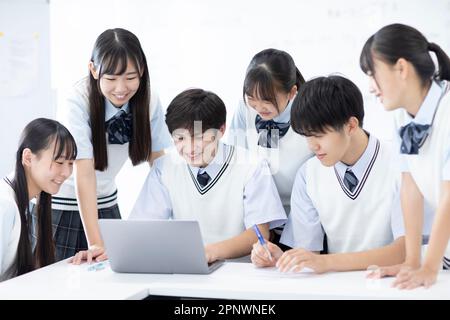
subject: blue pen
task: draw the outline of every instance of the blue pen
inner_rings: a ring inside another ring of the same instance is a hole
[[[254,230],[261,245],[266,251],[269,257],[270,261],[274,260],[273,259],[271,254],[267,246],[267,244],[264,239],[257,225],[255,224],[253,227]]]

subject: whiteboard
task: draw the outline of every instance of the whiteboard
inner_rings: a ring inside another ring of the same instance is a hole
[[[33,119],[39,117],[53,117],[54,113],[50,83],[50,57],[49,34],[49,3],[44,0],[0,0],[0,122],[0,146],[1,150],[0,165],[0,177],[13,172],[17,147],[20,134],[26,124]]]
[[[429,40],[437,43],[450,53],[450,0],[347,0],[343,1],[329,0],[156,0],[51,0],[53,81],[55,88],[68,88],[77,80],[87,74],[87,66],[95,38],[107,28],[122,27],[128,29],[137,35],[146,53],[150,71],[151,84],[158,90],[164,108],[181,91],[189,87],[199,87],[216,92],[226,103],[228,123],[242,95],[242,84],[247,66],[254,54],[263,49],[273,47],[289,52],[306,79],[337,72],[343,74],[355,82],[363,93],[366,115],[364,123],[365,128],[380,138],[388,139],[392,137],[391,117],[368,92],[368,79],[359,68],[359,56],[366,39],[384,25],[396,22],[412,25],[424,33]],[[117,178],[119,189],[119,204],[124,218],[130,211],[148,171],[148,164],[134,167],[128,162]]]
[[[364,96],[366,107],[366,127],[382,138],[390,135],[381,124],[386,123],[387,115],[368,92],[368,80],[359,67],[359,56],[363,45],[369,36],[385,25],[393,23],[404,23],[419,29],[431,41],[438,43],[446,52],[450,52],[450,0],[348,0],[344,1],[326,0],[227,0],[156,0],[152,1],[142,0],[52,0],[52,46],[55,62],[53,77],[56,87],[67,87],[87,73],[87,65],[95,38],[107,28],[120,27],[127,28],[138,36],[147,55],[150,71],[151,82],[158,90],[164,106],[168,104],[177,93],[189,87],[200,87],[214,91],[226,102],[229,121],[242,94],[242,84],[246,68],[252,56],[261,50],[270,47],[281,49],[290,53],[306,79],[337,72],[348,77],[357,84]]]
[[[61,104],[64,98],[60,93],[82,77],[87,75],[87,66],[95,38],[107,28],[122,27],[134,32],[141,41],[149,63],[151,83],[158,91],[164,107],[181,91],[189,87],[201,87],[216,92],[226,103],[229,122],[242,94],[242,84],[246,68],[252,56],[262,49],[273,47],[289,52],[306,79],[337,72],[348,77],[358,85],[364,97],[366,115],[364,123],[365,128],[380,138],[392,138],[390,117],[368,92],[368,80],[359,67],[359,56],[363,45],[369,36],[385,25],[396,22],[408,24],[422,31],[429,40],[438,43],[446,52],[450,53],[450,0],[348,0],[344,1],[326,0],[151,0],[51,0],[49,4],[44,0],[0,0],[0,32],[5,33],[0,38],[0,83],[14,78],[7,71],[4,75],[5,63],[1,58],[7,39],[33,36],[37,32],[39,36],[34,74],[38,76],[38,81],[32,81],[22,96],[8,97],[9,91],[0,96],[0,119],[6,119],[7,126],[0,126],[0,145],[2,149],[0,160],[0,175],[11,170],[19,132],[28,121],[39,116],[51,116],[55,114],[53,104]],[[131,208],[148,171],[147,164],[134,168],[128,163],[118,177],[118,184],[128,186],[119,190],[119,201],[125,218]]]

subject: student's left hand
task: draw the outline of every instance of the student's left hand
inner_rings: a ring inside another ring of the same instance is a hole
[[[304,249],[299,248],[297,249],[292,249],[285,252],[278,261],[276,266],[277,266],[280,272],[299,272],[306,267],[312,269],[316,273],[323,273],[329,271],[329,267],[327,261],[327,257],[324,255],[317,254]]]
[[[415,270],[409,270],[405,269],[400,271],[392,285],[394,287],[401,289],[405,289],[410,290],[422,286],[428,288],[436,282],[438,271],[424,266],[419,269]]]

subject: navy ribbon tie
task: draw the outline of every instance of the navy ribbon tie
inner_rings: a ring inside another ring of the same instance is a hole
[[[347,169],[344,176],[344,183],[347,189],[351,192],[353,192],[356,187],[358,183],[358,180],[355,175],[351,170],[352,169]]]
[[[431,125],[422,125],[412,122],[407,125],[400,128],[399,134],[402,140],[400,153],[405,154],[418,154],[419,149],[423,144],[429,133]]]
[[[106,130],[108,134],[108,140],[110,144],[124,144],[129,142],[131,138],[132,134],[132,113],[127,113],[123,110],[120,110],[115,116],[110,119],[105,123],[106,127]]]
[[[282,123],[276,122],[272,120],[264,120],[257,114],[255,121],[256,130],[259,134],[258,145],[268,148],[278,148],[279,139],[281,139],[288,131],[290,127],[290,122],[286,123]]]
[[[206,171],[200,174],[200,170],[197,175],[197,180],[202,187],[205,187],[209,181],[210,179],[210,177]]]

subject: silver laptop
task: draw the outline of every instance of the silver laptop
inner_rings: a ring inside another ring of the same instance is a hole
[[[135,220],[105,219],[100,219],[99,224],[112,271],[123,273],[169,273],[192,274],[208,274],[215,270],[222,265],[224,261],[218,261],[211,264],[207,263],[198,221],[176,220],[147,220],[143,221]]]

